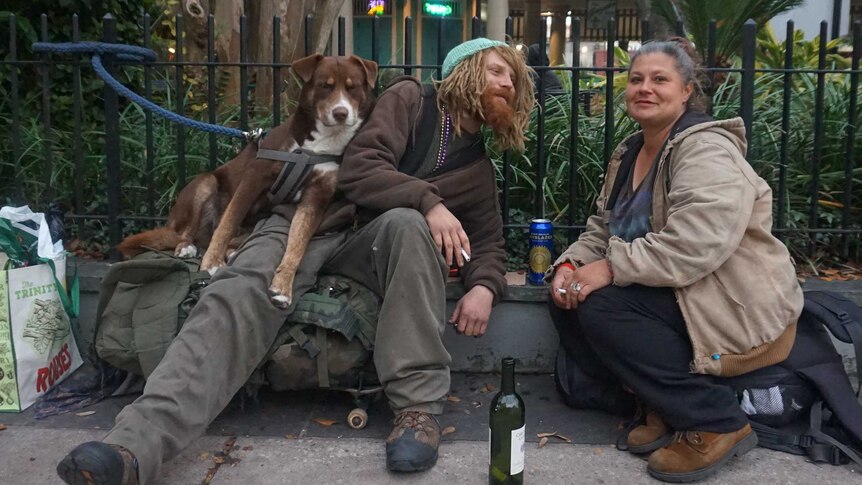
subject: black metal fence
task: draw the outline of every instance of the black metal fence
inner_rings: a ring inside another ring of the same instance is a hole
[[[20,57],[14,16],[9,23],[8,55],[0,64],[9,75],[3,82],[7,98],[1,102],[9,124],[0,137],[11,159],[2,160],[15,182],[4,182],[7,200],[42,205],[56,197],[59,178],[73,183],[67,216],[74,226],[97,220],[107,228],[107,239],[112,248],[129,229],[163,221],[166,213],[157,203],[169,188],[158,184],[153,175],[157,164],[164,163],[154,157],[166,138],[155,139],[154,128],[165,123],[146,112],[143,132],[122,134],[121,113],[128,108],[109,87],[104,89],[101,100],[83,99],[81,80],[93,74],[85,58],[70,59],[44,54],[26,60]],[[709,79],[724,78],[729,105],[738,106],[736,114],[743,118],[750,144],[749,157],[760,150],[754,130],[768,130],[778,148],[767,167],[760,170],[771,184],[776,195],[774,232],[782,237],[806,237],[809,255],[818,239],[826,239],[846,258],[861,232],[859,198],[854,198],[854,179],[859,179],[861,166],[857,161],[859,58],[862,53],[862,28],[858,22],[852,26],[851,68],[827,67],[827,23],[822,23],[816,68],[794,66],[793,22],[788,23],[783,67],[756,67],[756,26],[750,20],[740,33],[744,39],[740,64],[718,65],[712,44],[705,62]],[[568,199],[553,216],[568,238],[575,237],[590,212],[595,193],[586,193],[583,179],[587,173],[583,159],[587,143],[596,143],[583,132],[586,119],[601,127],[601,159],[605,162],[622,134],[616,131],[624,119],[614,78],[626,70],[617,64],[615,20],[611,20],[606,31],[606,61],[604,66],[580,66],[581,32],[580,19],[572,18],[573,65],[552,67],[568,87],[568,97],[550,99],[540,82],[538,89],[539,102],[530,151],[523,159],[530,163],[533,190],[529,206],[521,210],[535,217],[549,216],[546,175],[561,168],[547,163],[549,152],[565,153],[565,187],[553,187],[564,191]],[[274,80],[269,124],[279,124],[283,117],[281,97],[288,65],[279,62],[279,18],[273,22],[273,62],[248,62],[248,28],[244,17],[241,21],[240,62],[228,64],[215,59],[213,18],[209,18],[208,55],[205,62],[189,62],[183,59],[182,16],[176,17],[175,58],[132,67],[108,54],[102,59],[110,72],[141,70],[143,95],[152,99],[155,90],[174,90],[173,111],[189,116],[184,94],[191,89],[184,75],[189,68],[201,68],[205,74],[206,104],[197,116],[214,124],[221,116],[217,90],[216,69],[230,67],[240,70],[240,104],[237,116],[229,122],[243,130],[250,129],[249,72],[257,68],[271,69]],[[52,127],[52,71],[62,66],[71,77],[71,113],[73,130],[71,147],[58,147]],[[507,230],[524,230],[529,221],[512,217],[513,165],[523,160],[508,154],[500,157],[501,206]],[[780,97],[774,92],[768,100],[780,100],[780,127],[758,124],[758,112],[765,106],[756,104],[755,90],[766,83],[764,75],[781,78]],[[84,103],[103,103],[100,137],[104,135],[104,154],[84,153],[82,143],[88,135],[81,120]],[[415,75],[418,71],[439,73],[440,58],[433,64],[413,63],[413,20],[404,18],[403,63],[380,66]],[[175,180],[172,195],[195,173],[190,173],[186,147],[188,129],[175,125],[173,139]],[[813,114],[807,127],[791,114],[795,96],[793,78],[802,78],[813,84]],[[825,125],[824,118],[834,100],[826,100],[825,85],[834,76],[850,77],[845,89],[841,88],[844,122]],[[38,145],[22,143],[21,103],[38,103],[41,120],[33,129],[41,132]],[[557,133],[565,143],[547,144],[546,118],[550,102],[565,110],[567,133]],[[206,140],[206,162],[197,166],[203,170],[226,161],[224,141],[209,133]],[[34,69],[40,74],[41,96],[36,99],[22,99],[18,73]],[[59,149],[71,150],[74,160],[70,177],[58,177],[53,158]],[[821,178],[823,156],[842,159],[838,184],[833,177],[825,188]],[[73,19],[71,39],[48,39],[48,16],[41,16],[41,42],[79,40],[78,18]],[[131,144],[144,151],[144,167],[124,165],[123,155]],[[806,198],[806,217],[788,217],[790,198]],[[123,193],[132,190],[144,191],[143,203],[133,207],[122,205]],[[116,42],[115,20],[109,15],[103,19],[103,41]],[[800,130],[810,132],[813,142],[808,153],[795,153]],[[337,19],[339,44],[331,47],[333,53],[344,54],[345,18]],[[21,161],[41,150],[41,168],[25,170]],[[88,173],[84,160],[95,156],[104,160],[101,173]],[[789,172],[791,157],[805,157],[808,167],[804,173]],[[825,135],[840,137],[838,153],[824,153]],[[143,187],[130,187],[124,183],[130,170],[142,173]],[[599,99],[600,111],[592,113],[583,109],[585,94]],[[99,208],[87,200],[94,191],[105,190],[105,204]],[[24,186],[36,177],[44,189],[38,194],[25,194]],[[375,62],[380,30],[375,19],[370,40]],[[151,28],[142,29],[142,46],[152,47]],[[804,181],[806,194],[797,193],[799,185],[788,187],[789,177]],[[481,35],[482,23],[476,18],[472,19],[472,37]],[[638,28],[647,40],[652,30],[645,21]],[[715,43],[716,24],[710,24],[710,43]],[[599,75],[604,79],[591,85],[584,80]],[[506,33],[512,36],[512,18],[506,21]],[[155,74],[173,71],[165,87],[165,78]],[[306,34],[305,51],[308,55],[311,39]],[[151,26],[151,20],[145,16],[143,26]],[[715,84],[708,91],[718,97]],[[552,68],[534,67],[540,73]],[[824,225],[824,210],[830,215]],[[544,36],[539,48],[546,49]]]

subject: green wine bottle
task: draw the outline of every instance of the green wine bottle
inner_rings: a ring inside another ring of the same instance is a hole
[[[489,433],[490,448],[489,485],[504,484],[523,484],[524,476],[525,434],[525,406],[523,400],[515,391],[514,368],[515,364],[513,358],[507,357],[502,360],[502,371],[501,390],[492,400],[490,408]]]

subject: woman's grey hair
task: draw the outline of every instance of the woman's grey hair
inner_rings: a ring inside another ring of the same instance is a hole
[[[629,73],[637,58],[645,54],[662,53],[674,59],[676,69],[684,84],[693,86],[693,91],[685,106],[690,107],[702,108],[701,101],[702,87],[700,81],[700,69],[696,61],[697,55],[690,40],[679,37],[674,37],[667,40],[647,42],[630,57]]]

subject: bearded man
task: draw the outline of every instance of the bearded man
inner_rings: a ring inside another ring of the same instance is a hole
[[[450,386],[450,356],[441,342],[445,326],[445,289],[450,265],[458,264],[466,291],[447,320],[461,335],[479,337],[485,333],[491,310],[505,289],[505,256],[494,169],[487,155],[480,128],[487,123],[499,148],[524,150],[524,133],[534,101],[532,82],[522,54],[503,43],[481,38],[458,45],[445,57],[441,82],[426,86],[411,78],[401,78],[381,95],[372,113],[344,153],[337,186],[345,197],[329,205],[322,226],[327,232],[312,239],[298,271],[294,287],[294,304],[314,283],[318,272],[345,275],[375,292],[381,298],[373,357],[380,381],[396,417],[386,444],[387,468],[392,471],[407,472],[429,469],[437,462],[440,427],[434,415],[441,414]],[[290,208],[278,206],[271,217],[261,222],[225,268],[216,273],[159,365],[149,377],[143,395],[118,414],[115,426],[102,442],[87,442],[75,448],[58,464],[58,473],[67,483],[123,484],[148,483],[158,475],[159,467],[203,433],[264,358],[293,306],[285,310],[272,305],[267,288],[282,256],[289,231]]]

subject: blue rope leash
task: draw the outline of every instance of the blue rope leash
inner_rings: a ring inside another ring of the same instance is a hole
[[[144,63],[156,61],[156,53],[150,49],[130,45],[96,42],[47,43],[42,41],[31,44],[34,51],[58,54],[92,54],[91,62],[95,71],[104,82],[115,91],[146,109],[171,121],[207,132],[243,139],[249,141],[257,135],[257,130],[253,132],[246,132],[236,129],[202,122],[179,115],[160,106],[130,90],[107,72],[102,63],[101,56],[105,54],[115,54],[118,59],[129,62]]]

